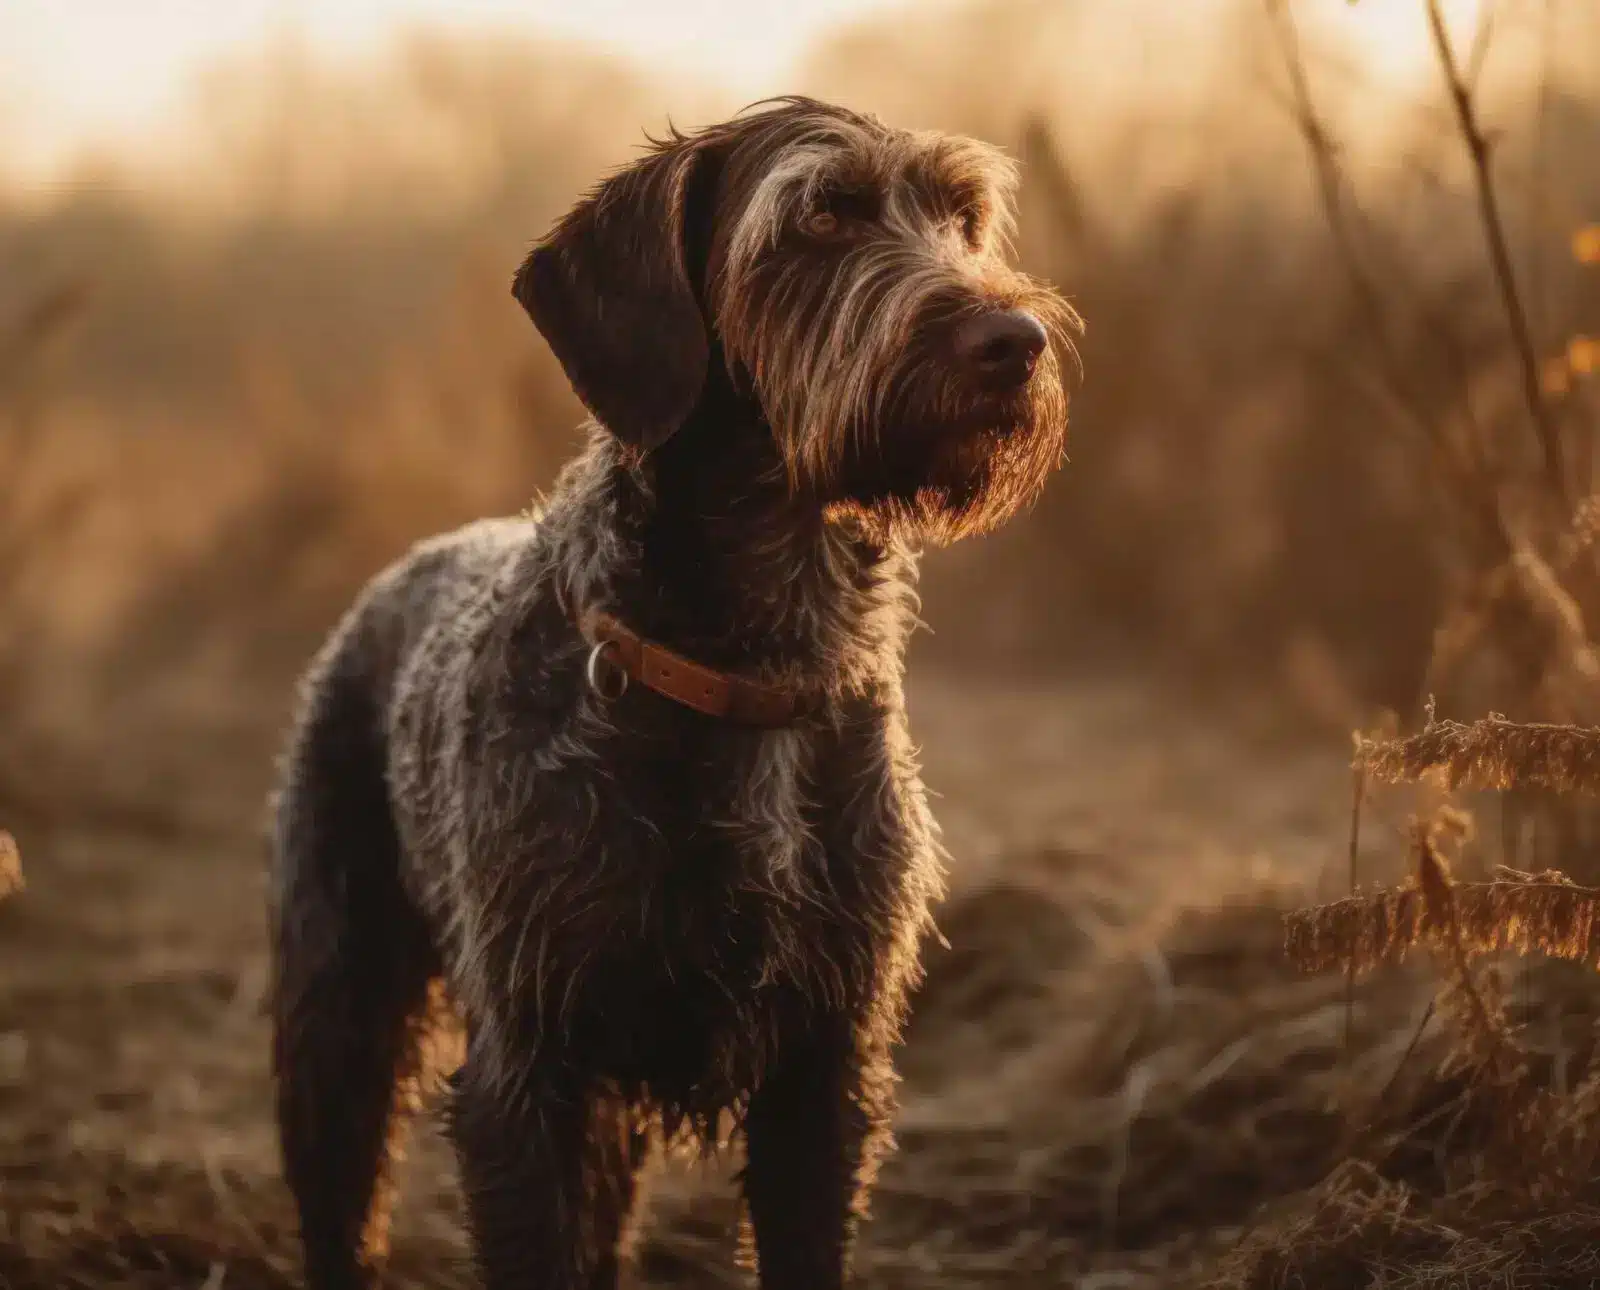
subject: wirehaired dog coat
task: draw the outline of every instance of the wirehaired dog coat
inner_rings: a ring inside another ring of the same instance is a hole
[[[392,1147],[437,1056],[428,1043],[444,1001],[465,1021],[465,1055],[451,1079],[449,1112],[476,1264],[489,1290],[608,1290],[616,1283],[640,1168],[656,1139],[712,1140],[725,1112],[743,1135],[746,1227],[765,1290],[838,1290],[869,1183],[889,1142],[895,1045],[943,864],[904,721],[901,660],[914,617],[915,547],[988,529],[1034,497],[1063,453],[1069,307],[1002,258],[1014,171],[995,150],[963,138],[903,131],[814,100],[783,99],[691,136],[674,134],[591,191],[531,252],[513,287],[595,420],[589,440],[536,518],[482,522],[422,545],[371,583],[311,668],[277,806],[273,889],[274,1059],[282,1150],[313,1290],[361,1286],[383,1245]],[[777,699],[761,711],[706,713],[718,687]],[[628,642],[648,660],[675,659],[679,688],[628,665]]]

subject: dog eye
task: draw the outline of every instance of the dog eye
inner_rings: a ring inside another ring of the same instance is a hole
[[[803,222],[803,228],[810,235],[822,238],[832,237],[838,233],[840,226],[839,218],[830,211],[822,210],[809,214]]]
[[[802,228],[808,235],[822,239],[838,238],[860,230],[879,219],[880,209],[876,194],[866,191],[841,189],[827,193],[819,206],[802,220]]]
[[[974,248],[982,245],[984,231],[984,224],[981,212],[975,209],[969,209],[962,212],[959,219],[962,234],[966,242]]]

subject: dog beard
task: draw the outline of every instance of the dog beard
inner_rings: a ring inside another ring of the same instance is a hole
[[[832,516],[849,516],[877,536],[895,534],[939,545],[990,530],[1033,502],[1064,455],[1065,415],[1057,384],[1045,378],[1009,396],[987,398],[957,412],[932,410],[850,435],[828,502]]]

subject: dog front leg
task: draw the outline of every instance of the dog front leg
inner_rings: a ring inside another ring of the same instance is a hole
[[[783,1056],[751,1098],[745,1124],[747,1159],[743,1182],[747,1213],[763,1290],[843,1290],[858,1224],[879,1159],[890,1144],[893,1078],[887,1050],[859,1041],[850,1019],[838,1018],[797,1050]]]
[[[632,1207],[641,1153],[620,1109],[609,1100],[534,1077],[511,1078],[481,1053],[472,1054],[455,1079],[449,1127],[458,1158],[474,1260],[484,1290],[615,1290],[619,1274],[618,1245]]]

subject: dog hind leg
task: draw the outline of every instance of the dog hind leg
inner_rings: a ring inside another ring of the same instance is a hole
[[[287,783],[278,801],[271,929],[273,1052],[277,1119],[285,1176],[298,1210],[309,1290],[349,1290],[369,1284],[372,1262],[386,1252],[392,1166],[398,1137],[418,1100],[438,960],[425,924],[400,885],[400,846],[389,807],[375,701],[353,662],[334,653],[314,683],[289,756]]]

